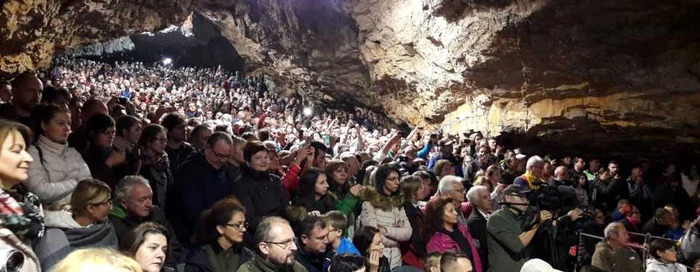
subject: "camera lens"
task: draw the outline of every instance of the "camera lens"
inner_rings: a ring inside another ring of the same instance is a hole
[[[19,272],[23,266],[24,262],[24,255],[17,251],[14,251],[10,252],[6,262],[5,261],[4,269],[0,271],[15,272]]]

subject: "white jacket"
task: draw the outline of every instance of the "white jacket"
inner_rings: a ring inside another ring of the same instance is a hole
[[[400,242],[404,242],[409,240],[413,231],[407,217],[402,205],[403,201],[403,197],[389,197],[380,195],[374,190],[370,189],[363,192],[363,198],[369,200],[362,204],[362,211],[359,217],[362,226],[370,226],[374,227],[383,226],[388,232],[382,236],[382,242],[384,246],[384,255],[388,260],[392,269],[402,265],[402,257],[399,245]]]
[[[655,259],[648,259],[647,262],[646,272],[684,272],[688,271],[688,268],[679,263],[667,264]]]
[[[52,141],[41,134],[36,144],[36,146],[29,147],[28,151],[34,160],[29,167],[29,179],[24,182],[29,191],[35,194],[39,197],[43,204],[49,205],[56,202],[69,202],[72,193],[78,182],[84,179],[92,178],[89,168],[78,151],[70,147],[66,144],[60,144]],[[41,157],[37,147],[41,149]]]

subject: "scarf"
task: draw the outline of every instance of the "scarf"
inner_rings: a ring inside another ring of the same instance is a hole
[[[162,171],[166,170],[169,166],[169,162],[168,158],[167,153],[163,153],[162,155],[157,155],[153,156],[147,155],[145,154],[141,156],[141,160],[143,164],[144,165],[149,166],[156,170],[161,171]]]
[[[21,240],[27,242],[43,236],[45,230],[43,217],[39,199],[34,194],[27,192],[23,192],[21,185],[17,189],[7,190],[0,189],[0,225],[10,230]]]
[[[531,174],[528,170],[526,173],[521,176],[528,184],[529,188],[533,190],[535,190],[539,189],[540,185],[537,185],[544,182],[540,179]],[[539,183],[537,184],[536,184],[534,183]]]

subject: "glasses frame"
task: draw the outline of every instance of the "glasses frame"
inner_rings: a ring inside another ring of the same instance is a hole
[[[239,224],[225,224],[225,226],[231,227],[241,231],[245,229],[246,231],[249,227],[249,223],[247,221]]]
[[[277,245],[279,247],[284,250],[289,250],[291,246],[295,243],[295,239],[291,239],[291,240],[284,242],[280,242],[264,241],[262,242],[269,244]]]

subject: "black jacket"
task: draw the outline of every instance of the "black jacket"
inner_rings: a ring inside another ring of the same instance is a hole
[[[109,219],[115,231],[120,244],[123,243],[125,238],[132,229],[144,222],[151,222],[159,224],[165,227],[168,231],[169,236],[168,239],[168,245],[172,254],[168,258],[169,261],[178,262],[179,260],[182,248],[181,248],[178,240],[172,227],[166,218],[164,212],[159,207],[155,206],[152,207],[150,215],[144,218],[140,218],[128,214],[123,207],[116,205],[109,215]]]
[[[216,256],[210,256],[207,252],[209,247],[215,255],[219,253],[223,250],[218,244],[212,244],[208,245],[202,245],[189,252],[184,262],[184,272],[221,272],[219,271],[215,271],[210,260],[216,258]],[[227,256],[237,256],[239,265],[241,265],[246,262],[252,260],[255,255],[255,253],[241,245],[236,245],[229,249],[229,252]],[[232,271],[236,271],[237,267],[231,270]]]
[[[253,170],[246,166],[242,166],[242,174],[233,189],[235,196],[239,199],[246,209],[246,219],[249,223],[250,227],[245,233],[246,243],[249,247],[254,248],[253,235],[259,222],[266,216],[283,216],[287,204],[280,177],[264,172],[258,172]]]
[[[305,246],[299,243],[298,248],[295,255],[295,260],[307,269],[308,272],[323,272],[323,265],[326,260],[326,256],[323,254],[312,254],[305,251],[303,247]]]
[[[417,260],[407,260],[406,254],[410,252],[414,256],[420,259],[424,259],[427,255],[426,251],[426,247],[425,240],[422,238],[420,229],[422,224],[423,215],[421,210],[417,208],[412,204],[408,203],[404,203],[403,207],[413,231],[409,240],[405,242],[400,243],[400,247],[402,256],[404,256],[404,263],[412,261],[419,261]],[[407,264],[411,265],[410,263]]]
[[[170,169],[168,160],[167,159],[163,161],[151,164],[143,163],[140,170],[140,175],[148,180],[149,184],[153,191],[153,197],[152,201],[154,205],[161,207],[166,207],[166,195],[168,188],[172,187],[174,183],[174,178]]]
[[[652,197],[653,204],[654,208],[662,208],[666,205],[673,204],[678,208],[680,222],[687,220],[692,220],[696,218],[695,210],[696,206],[692,202],[689,195],[687,193],[681,186],[674,186],[667,184],[668,185],[663,185],[657,188]]]
[[[479,246],[478,250],[482,265],[482,270],[487,271],[489,266],[488,257],[487,238],[488,234],[486,226],[487,221],[479,211],[475,209],[471,213],[467,220],[467,226],[473,238],[479,241]]]

